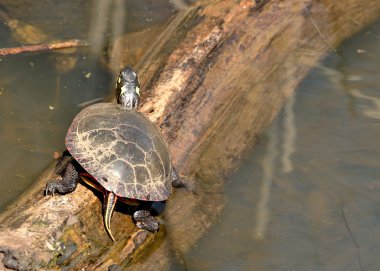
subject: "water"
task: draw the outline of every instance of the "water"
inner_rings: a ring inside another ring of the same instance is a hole
[[[116,74],[107,68],[103,55],[105,46],[112,40],[128,32],[137,31],[163,23],[176,12],[176,7],[166,1],[92,1],[90,6],[89,1],[45,1],[31,4],[21,0],[15,1],[5,1],[0,6],[0,47],[19,46],[23,44],[40,43],[77,38],[84,39],[91,43],[91,47],[65,51],[45,52],[12,56],[0,57],[0,204],[0,211],[26,189],[51,163],[54,151],[61,152],[64,148],[64,138],[73,117],[82,109],[81,104],[108,96],[113,87]],[[125,15],[114,11],[122,8],[126,11]],[[99,21],[98,12],[102,12],[104,20]],[[17,28],[10,22],[18,20]],[[155,33],[151,33],[148,38],[152,39]],[[102,10],[97,10],[101,5],[105,5]],[[101,33],[94,37],[93,33]],[[123,8],[117,5],[123,3]]]
[[[304,80],[283,110],[236,173],[232,174],[223,189],[228,202],[218,220],[183,259],[187,270],[377,270],[380,265],[378,254],[380,244],[380,76],[380,20],[370,27],[344,43],[337,53],[332,54]],[[169,270],[185,270],[176,265]]]
[[[183,259],[188,270],[376,270],[380,263],[377,256],[379,238],[380,141],[380,96],[379,92],[380,50],[380,21],[343,44],[339,52],[330,56],[310,74],[237,172],[230,176],[223,190],[228,202],[217,222]],[[73,117],[81,108],[79,104],[107,95],[112,87],[114,74],[109,72],[99,58],[90,57],[89,49],[82,49],[67,55],[56,53],[42,53],[0,58],[0,69],[0,210],[29,186],[52,161],[52,153],[64,149],[63,141],[67,128]],[[34,22],[44,30],[49,39],[87,38],[89,29],[94,26],[91,7],[87,6],[88,1],[61,1],[57,10],[35,6],[28,12],[21,12],[20,8],[13,9],[23,14],[21,19]],[[118,33],[139,30],[162,22],[176,10],[169,4],[163,5],[150,1],[126,1],[128,13],[124,30],[113,26],[114,13],[106,11],[107,23],[104,34],[105,40],[113,38],[108,29]],[[0,23],[0,47],[19,45],[8,28]],[[58,63],[75,58],[76,64],[73,69],[67,70]],[[171,270],[183,270],[184,265],[174,265]],[[63,18],[57,25],[56,17]],[[112,6],[112,1],[102,1]],[[22,15],[10,12],[12,16]]]
[[[55,68],[50,54],[40,54],[36,56],[27,56],[7,58],[0,63],[1,84],[0,91],[0,123],[1,131],[0,135],[1,149],[0,158],[1,162],[0,169],[1,178],[0,187],[0,205],[4,206],[33,182],[36,177],[49,165],[52,160],[53,152],[64,150],[64,137],[72,117],[82,108],[77,105],[83,102],[108,95],[109,83],[112,77],[99,66],[87,65],[86,55],[78,55],[81,59],[75,69],[69,74],[60,75]],[[89,79],[84,75],[89,74],[93,75]]]

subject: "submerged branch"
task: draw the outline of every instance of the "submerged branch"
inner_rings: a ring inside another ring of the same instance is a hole
[[[23,46],[19,47],[5,48],[1,48],[0,51],[0,56],[3,56],[19,54],[30,52],[37,52],[54,50],[71,48],[89,46],[89,44],[85,41],[77,39],[76,39],[66,41],[58,42],[48,43],[33,45]]]

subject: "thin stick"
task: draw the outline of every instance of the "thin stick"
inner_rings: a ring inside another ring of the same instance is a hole
[[[346,216],[345,214],[344,207],[342,207],[341,210],[341,212],[345,226],[356,248],[356,251],[358,263],[360,270],[364,270],[362,265],[361,258],[360,249],[359,245],[356,240],[350,227]]]
[[[3,56],[19,54],[29,52],[37,52],[53,50],[70,48],[77,47],[88,46],[88,42],[76,39],[72,39],[74,40],[71,40],[60,42],[55,43],[41,44],[25,46],[9,48],[4,48],[0,49],[0,56]]]

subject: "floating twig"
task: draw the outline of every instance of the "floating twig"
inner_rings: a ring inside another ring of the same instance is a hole
[[[349,224],[346,216],[345,213],[344,207],[342,207],[341,210],[341,214],[343,218],[344,224],[347,230],[350,237],[353,242],[356,249],[356,254],[358,262],[359,267],[361,271],[364,270],[363,267],[361,259],[360,248],[360,247],[354,236],[354,235]]]
[[[75,39],[71,40],[61,42],[49,43],[48,43],[33,45],[23,46],[19,47],[5,48],[0,49],[0,56],[3,56],[19,54],[30,52],[37,52],[53,50],[61,49],[65,49],[69,48],[78,47],[88,46],[88,43],[86,41]]]

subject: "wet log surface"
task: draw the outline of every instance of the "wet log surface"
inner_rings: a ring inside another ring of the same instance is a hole
[[[168,202],[167,208],[161,218],[163,225],[158,233],[152,234],[136,228],[124,204],[117,207],[110,225],[117,241],[112,243],[105,231],[102,223],[101,206],[102,195],[80,184],[75,192],[64,196],[44,197],[43,192],[46,181],[53,177],[53,165],[41,176],[37,182],[0,216],[0,248],[2,259],[0,266],[21,270],[96,270],[106,270],[114,264],[134,270],[163,270],[172,257],[180,259],[208,228],[223,206],[223,197],[220,192],[223,184],[223,176],[235,167],[245,151],[265,129],[311,67],[328,52],[332,50],[343,40],[376,19],[380,11],[380,2],[376,0],[354,0],[328,1],[296,0],[292,1],[261,1],[263,5],[254,5],[252,1],[214,1],[200,2],[192,8],[182,12],[174,19],[157,43],[153,45],[138,68],[143,92],[141,111],[160,126],[171,148],[175,165],[181,174],[189,177],[196,184],[193,191],[176,190]]]

